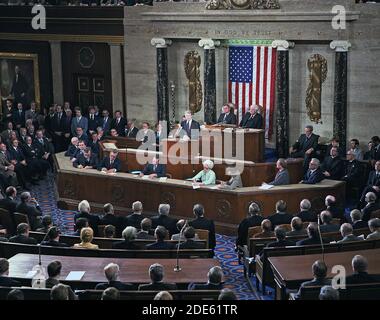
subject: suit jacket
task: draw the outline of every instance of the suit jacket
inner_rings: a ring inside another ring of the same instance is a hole
[[[105,157],[101,162],[98,167],[99,172],[102,168],[106,168],[107,170],[114,169],[118,172],[121,170],[121,163],[120,159],[116,158],[114,161],[112,165],[111,165],[109,157]]]
[[[262,129],[263,127],[263,118],[261,114],[257,113],[252,117],[252,116],[250,112],[247,112],[243,117],[239,125],[240,127],[245,128]]]
[[[73,136],[76,136],[76,128],[80,127],[82,128],[84,133],[86,133],[88,130],[88,120],[86,117],[82,116],[78,122],[78,120],[77,116],[72,118],[71,127],[71,132]]]
[[[121,241],[115,242],[112,244],[112,248],[115,249],[135,250],[139,250],[140,248],[132,241],[128,241],[125,240]]]
[[[300,211],[296,216],[300,218],[303,222],[317,222],[317,215],[314,213],[310,211]]]
[[[318,143],[319,135],[317,135],[313,133],[308,139],[306,136],[306,134],[301,134],[297,141],[296,142],[293,146],[293,149],[295,149],[303,155],[304,155],[307,150],[311,148],[312,148],[315,150],[317,149],[318,145]]]
[[[331,156],[327,156],[321,166],[323,172],[326,171],[330,173],[330,176],[325,179],[339,180],[342,176],[344,165],[343,161],[338,156],[334,158],[333,159]]]
[[[100,149],[99,140],[98,140],[95,142],[92,140],[88,142],[88,147],[90,147],[93,154],[99,155],[100,153]]]
[[[193,119],[192,119],[190,129],[189,126],[187,124],[187,120],[182,121],[181,124],[182,130],[189,138],[194,139],[198,139],[199,135],[200,125],[198,122]]]
[[[296,243],[292,241],[287,240],[283,240],[279,241],[278,240],[274,242],[272,242],[267,244],[266,247],[270,248],[271,247],[278,247],[295,246],[296,244]]]
[[[12,117],[12,121],[14,125],[15,126],[20,125],[18,126],[24,127],[25,125],[25,112],[23,111],[20,113],[18,109],[14,111]]]
[[[6,177],[13,176],[15,175],[15,172],[10,170],[5,171],[5,167],[7,167],[11,165],[11,162],[8,160],[7,153],[0,152],[0,173]]]
[[[33,238],[24,236],[25,235],[18,235],[11,237],[9,240],[9,242],[14,243],[26,244],[35,245],[37,244],[37,240]]]
[[[5,276],[0,276],[0,286],[3,287],[21,287],[21,283],[9,277]]]
[[[355,222],[352,225],[354,230],[357,229],[362,229],[367,228],[368,230],[368,224],[367,222],[362,220],[359,220]]]
[[[10,160],[16,160],[18,162],[24,161],[25,159],[25,157],[23,152],[20,146],[15,149],[13,146],[8,150],[10,156]]]
[[[221,113],[218,119],[217,123],[229,124],[233,124],[236,125],[237,123],[237,119],[235,114],[231,112],[230,111],[227,115],[225,113]],[[226,117],[224,116],[226,115]]]
[[[223,285],[222,283],[218,284],[208,283],[203,284],[195,283],[190,283],[188,287],[188,290],[221,290],[223,289]]]
[[[362,219],[363,221],[367,222],[371,219],[371,215],[372,213],[380,208],[379,204],[375,203],[369,203],[361,210],[363,214]]]
[[[320,168],[317,168],[312,174],[310,169],[307,171],[302,182],[304,184],[315,184],[320,182],[325,178]]]
[[[25,121],[29,119],[30,119],[34,122],[37,122],[38,120],[39,113],[36,111],[32,112],[32,110],[30,109],[25,111]]]
[[[319,236],[315,237],[314,237],[301,240],[297,242],[296,243],[297,246],[310,245],[320,244],[321,242]],[[328,241],[322,238],[322,242],[325,243]]]
[[[147,232],[141,231],[140,230],[137,234],[136,239],[147,240],[154,240],[155,238],[155,237]]]
[[[152,164],[147,164],[144,168],[142,172],[145,175],[149,175],[155,173],[156,173],[158,178],[161,177],[166,177],[166,165],[162,164],[160,164],[156,165],[156,169],[154,169],[154,165]]]
[[[164,291],[170,291],[177,290],[177,285],[173,283],[169,283],[159,282],[160,283],[141,284],[138,288],[139,291]]]
[[[98,227],[100,219],[97,215],[93,215],[85,212],[79,212],[75,214],[74,218],[74,222],[76,222],[77,219],[81,218],[85,218],[88,220],[89,224],[89,226],[93,229],[94,235],[95,236],[99,235],[98,234]]]
[[[243,187],[243,185],[242,180],[240,175],[234,175],[236,176],[232,176],[223,187],[223,189],[234,190],[234,189]]]
[[[346,236],[342,239],[336,242],[339,243],[349,242],[358,241],[362,241],[363,239],[358,237],[354,235],[350,235]]]
[[[74,156],[75,156],[78,151],[78,147],[74,146],[75,145],[70,144],[67,151],[65,152],[65,156],[69,156],[71,160]]]
[[[103,128],[105,136],[109,132],[111,125],[112,118],[109,117],[106,119],[103,117],[99,119],[99,126],[101,126]]]
[[[137,127],[133,127],[132,129],[128,129],[125,133],[125,136],[131,138],[136,138],[137,134],[139,130]]]
[[[351,162],[348,161],[345,165],[344,173],[343,176],[343,180],[349,182],[350,184],[357,185],[359,184],[360,180],[361,171],[360,164],[357,160],[354,160]]]
[[[120,281],[110,281],[106,283],[100,283],[96,285],[95,290],[104,290],[110,287],[113,287],[121,291],[130,290],[134,290],[134,285],[129,283],[124,283]]]
[[[66,113],[62,111],[61,117],[59,120],[59,115],[57,112],[54,116],[51,123],[51,131],[54,132],[65,132]]]
[[[83,153],[79,153],[76,159],[73,163],[73,165],[76,169],[79,165],[82,165],[84,167],[89,166],[93,168],[93,169],[97,169],[98,167],[98,159],[96,154],[91,154],[90,158],[86,159]]]
[[[380,143],[379,145],[372,147],[370,154],[371,161],[372,160],[380,160]]]
[[[13,199],[9,198],[11,197],[7,197],[0,200],[0,208],[4,208],[4,209],[8,210],[12,217],[12,213],[16,212],[16,209],[19,203],[17,200]]]
[[[354,284],[373,283],[380,282],[380,276],[378,275],[373,275],[369,274],[366,272],[358,272],[360,273],[355,273],[351,275],[346,277],[346,284]]]
[[[286,213],[276,213],[268,217],[272,224],[272,227],[274,230],[275,226],[283,224],[290,224],[293,217],[293,215]]]
[[[46,152],[52,154],[54,153],[54,149],[52,145],[46,137],[43,137],[42,142],[41,142],[36,138],[33,143],[34,144],[38,146],[36,147],[40,147],[44,154],[44,152]]]
[[[305,236],[307,235],[307,231],[304,229],[300,229],[302,230],[293,230],[286,233],[286,235],[287,237],[292,236]]]
[[[283,169],[285,170],[278,171],[276,175],[274,180],[267,184],[274,185],[285,185],[290,184],[290,178],[289,173],[287,169]]]
[[[92,120],[90,115],[88,115],[88,132],[90,131],[94,131],[96,132],[97,130],[98,125],[99,127],[99,117],[98,117],[94,115],[94,120],[93,118]]]
[[[56,241],[48,240],[50,241],[45,241],[41,242],[41,245],[45,246],[62,247],[71,247],[68,244],[57,241]]]
[[[214,221],[212,220],[207,219],[204,217],[197,217],[197,218],[189,222],[189,226],[191,226],[196,229],[201,229],[210,231],[209,232],[209,248],[214,249],[216,245],[215,226]]]
[[[247,244],[248,230],[250,227],[259,226],[261,225],[261,222],[265,219],[261,216],[257,215],[253,215],[253,216],[248,217],[241,221],[238,228],[238,234],[236,242],[236,245],[245,245]]]
[[[165,227],[168,231],[170,236],[173,234],[177,233],[178,229],[177,230],[176,224],[178,220],[164,215],[159,215],[151,218],[152,222],[152,228],[155,229],[158,225]]]
[[[315,278],[312,280],[301,283],[298,293],[295,295],[295,299],[297,300],[301,298],[301,288],[317,286],[331,285],[331,280],[324,278]]]
[[[369,174],[368,180],[367,182],[367,186],[371,187],[376,186],[380,187],[380,173],[377,177],[376,172],[377,171],[371,171]]]
[[[144,216],[140,214],[134,213],[133,213],[129,215],[125,218],[125,226],[132,226],[136,228],[136,229],[140,229],[141,227],[141,222],[144,218]]]
[[[32,231],[33,230],[37,229],[40,225],[40,221],[39,221],[38,217],[42,216],[42,212],[39,206],[35,206],[27,203],[23,203],[21,202],[16,208],[16,212],[22,213],[27,215],[31,226]]]
[[[121,117],[119,121],[119,123],[117,123],[117,119],[115,117],[112,121],[110,127],[110,129],[116,129],[117,133],[121,136],[125,136],[125,127],[127,123],[127,120],[123,117]]]
[[[186,241],[179,244],[179,249],[205,249],[205,247],[203,243],[197,242],[191,239],[190,240],[186,240]],[[177,246],[178,248],[178,245]]]
[[[145,250],[172,250],[176,248],[175,244],[168,242],[162,241],[158,241],[156,242],[151,244],[147,244],[145,248],[147,249]]]
[[[320,225],[320,229],[321,233],[336,232],[338,232],[340,230],[340,226],[336,224],[328,223],[329,224],[324,224]]]

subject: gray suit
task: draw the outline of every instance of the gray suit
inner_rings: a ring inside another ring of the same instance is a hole
[[[376,231],[372,233],[367,236],[366,240],[373,240],[380,239],[380,231]]]
[[[285,185],[290,184],[290,180],[289,173],[287,169],[283,169],[285,170],[280,171],[276,174],[275,179],[271,182],[267,184],[271,185]]]
[[[82,128],[84,133],[87,133],[88,129],[88,120],[86,117],[82,116],[79,122],[77,117],[73,117],[72,119],[71,126],[71,131],[73,136],[76,136],[76,129],[77,127],[81,127]]]
[[[356,241],[362,241],[363,239],[358,237],[354,235],[347,235],[349,236],[345,236],[342,240],[337,241],[337,243],[349,242]]]
[[[239,175],[235,176],[232,176],[228,182],[222,187],[229,190],[234,190],[234,189],[243,187],[243,182],[242,184],[241,176]]]

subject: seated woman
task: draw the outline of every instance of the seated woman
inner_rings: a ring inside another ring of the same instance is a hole
[[[92,244],[91,242],[93,239],[93,232],[92,228],[88,227],[86,228],[82,228],[80,235],[80,238],[82,242],[78,244],[74,244],[74,248],[95,249],[99,249],[98,245]]]
[[[197,184],[202,185],[214,185],[216,182],[216,176],[214,171],[212,171],[214,164],[211,160],[205,160],[203,163],[203,170],[198,173],[197,175],[192,178],[193,182],[196,183],[200,180],[201,182]]]
[[[218,186],[221,190],[222,189],[234,190],[234,189],[243,187],[242,178],[241,180],[240,171],[236,168],[227,168],[226,173],[228,175],[232,177],[227,181],[225,183],[224,181]]]

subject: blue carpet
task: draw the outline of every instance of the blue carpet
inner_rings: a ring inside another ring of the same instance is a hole
[[[224,273],[225,287],[232,289],[237,295],[239,300],[255,300],[256,298],[250,289],[243,273],[243,266],[238,263],[237,255],[234,250],[235,238],[218,234],[215,252],[216,257],[220,262]],[[50,176],[41,182],[39,186],[34,186],[31,192],[32,196],[36,198],[40,204],[42,210],[44,214],[51,214],[54,224],[58,226],[63,234],[73,232],[75,211],[61,210],[57,208],[56,190],[53,176]],[[264,299],[270,299],[274,296],[265,296]]]

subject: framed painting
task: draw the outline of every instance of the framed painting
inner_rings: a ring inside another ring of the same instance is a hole
[[[14,104],[21,103],[25,106],[29,106],[32,101],[36,102],[38,111],[40,107],[40,88],[39,77],[38,54],[20,53],[0,52],[0,93],[2,106],[5,106],[7,98],[8,99],[12,100]]]

